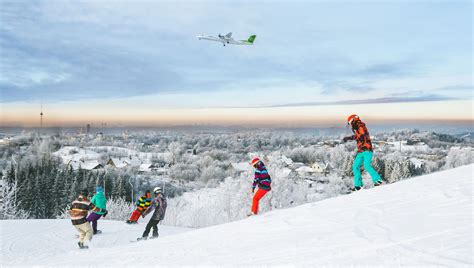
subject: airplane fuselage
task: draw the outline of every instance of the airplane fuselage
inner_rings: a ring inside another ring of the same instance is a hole
[[[253,41],[255,38],[255,36],[251,36],[248,40],[236,40],[231,37],[232,33],[230,33],[226,35],[217,34],[219,35],[217,37],[213,36],[209,36],[201,35],[197,36],[199,40],[206,40],[218,42],[222,43],[225,47],[226,44],[241,45],[253,45]]]

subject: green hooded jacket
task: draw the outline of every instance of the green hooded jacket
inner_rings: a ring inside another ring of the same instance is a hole
[[[94,213],[101,215],[105,214],[106,208],[106,198],[104,192],[97,192],[92,198],[90,202],[98,208],[99,208],[97,212],[96,209],[93,209]]]

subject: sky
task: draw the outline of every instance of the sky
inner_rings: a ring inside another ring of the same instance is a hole
[[[342,125],[349,114],[357,113],[364,119],[381,123],[389,120],[426,121],[435,120],[473,122],[473,104],[472,1],[162,1],[18,1],[0,0],[0,125],[38,126],[41,103],[43,107],[45,125],[79,125],[87,123],[129,125],[231,124],[312,126],[311,125]],[[232,46],[196,39],[197,34],[216,35],[232,32],[235,39],[246,39],[253,34],[258,35],[253,46]]]

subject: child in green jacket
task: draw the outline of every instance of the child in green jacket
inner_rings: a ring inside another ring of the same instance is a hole
[[[97,222],[99,218],[103,216],[105,217],[107,215],[106,204],[106,198],[104,192],[104,190],[102,186],[97,186],[96,189],[96,194],[92,197],[91,202],[92,206],[93,206],[92,210],[93,212],[87,217],[87,221],[92,223],[93,230],[93,234],[101,233],[101,231],[97,229]]]

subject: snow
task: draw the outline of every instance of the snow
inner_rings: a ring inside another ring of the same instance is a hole
[[[289,166],[293,164],[293,160],[292,159],[285,156],[285,155],[281,155],[283,156],[281,157],[283,162],[287,165]]]
[[[139,167],[139,171],[146,172],[150,172],[152,169],[153,165],[150,163],[144,163],[146,164],[141,164]]]
[[[90,170],[100,168],[102,168],[102,166],[99,162],[98,160],[87,160],[89,161],[79,162],[72,162],[71,164],[75,170],[79,169],[79,165],[82,169]]]
[[[87,160],[96,160],[100,158],[100,154],[97,153],[89,149],[80,148],[75,146],[66,146],[52,154],[59,157],[63,160],[64,163],[73,162],[81,162]]]
[[[251,167],[250,163],[246,162],[240,162],[236,163],[231,163],[233,169],[239,172],[245,172],[250,170],[251,168]]]
[[[306,267],[325,266],[429,266],[472,267],[473,263],[473,178],[474,164],[464,166],[338,197],[287,209],[276,210],[239,221],[185,232],[172,227],[160,226],[161,238],[137,243],[127,243],[143,231],[145,220],[136,226],[110,221],[100,221],[100,227],[105,233],[94,238],[92,249],[80,250],[76,248],[75,230],[67,220],[35,220],[1,221],[2,239],[2,257],[0,266],[21,265],[69,266],[73,265],[90,266],[137,266],[150,265],[170,266],[183,265],[244,266],[287,265]]]
[[[387,142],[387,144],[390,144],[393,150],[399,150],[404,152],[413,151],[427,151],[431,148],[429,146],[425,144],[409,145],[408,146],[407,141],[396,141],[394,142]]]
[[[125,157],[117,158],[114,157],[109,159],[112,160],[116,168],[123,168],[127,166],[137,167],[141,167],[142,164],[150,166],[152,164],[150,163],[141,163],[143,162],[139,159],[135,157]]]
[[[319,172],[312,167],[306,166],[302,166],[298,168],[295,171],[302,175],[312,173],[314,173]]]
[[[96,160],[100,158],[100,151],[107,152],[106,154],[110,154],[110,153],[126,155],[126,157],[116,157],[112,158],[116,165],[120,165],[124,161],[128,164],[135,166],[138,166],[142,163],[149,162],[153,157],[167,159],[171,158],[171,154],[169,152],[153,153],[141,152],[127,148],[110,146],[92,146],[83,148],[75,146],[65,146],[52,154],[59,157],[66,163],[70,161]]]
[[[409,159],[411,163],[416,167],[414,168],[421,168],[423,166],[424,162],[423,160],[416,158],[411,158]]]
[[[88,254],[83,252],[78,252],[77,237],[78,233],[69,220],[63,219],[57,220],[14,220],[0,221],[2,240],[2,251],[0,267],[5,267],[5,265],[19,265],[23,266],[36,265],[51,265],[50,259],[56,259],[60,256],[66,254],[71,254],[76,256],[69,256],[66,260],[69,266],[75,264],[76,257],[82,253],[86,256]],[[94,236],[89,245],[91,252],[112,249],[120,245],[131,245],[130,241],[134,240],[142,234],[149,219],[140,219],[138,224],[129,225],[124,222],[101,219],[98,222],[98,229],[103,231],[102,234]],[[184,232],[191,230],[187,228],[172,227],[159,225],[159,231],[160,237],[164,237]],[[96,262],[90,258],[91,264],[99,266],[108,264],[105,262]]]

